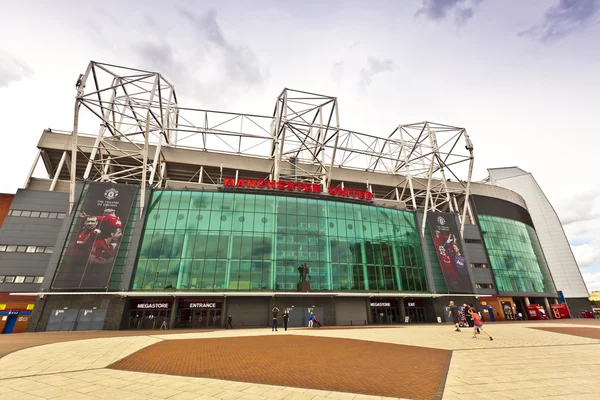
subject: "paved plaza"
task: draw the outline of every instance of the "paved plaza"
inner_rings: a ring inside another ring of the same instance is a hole
[[[352,400],[388,398],[433,399],[596,399],[600,381],[600,324],[596,321],[572,320],[567,322],[523,322],[490,324],[488,328],[495,341],[489,341],[483,335],[473,340],[470,329],[455,333],[450,325],[411,325],[394,328],[347,329],[295,329],[273,333],[270,329],[244,329],[186,332],[133,332],[47,333],[0,336],[0,346],[5,347],[10,343],[22,342],[21,350],[14,343],[12,352],[0,358],[1,399],[221,399]]]

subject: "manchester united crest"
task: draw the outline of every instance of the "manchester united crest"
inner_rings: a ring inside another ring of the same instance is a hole
[[[118,191],[118,190],[117,190],[113,188],[109,189],[104,192],[104,196],[107,200],[111,201],[117,198],[119,192]]]

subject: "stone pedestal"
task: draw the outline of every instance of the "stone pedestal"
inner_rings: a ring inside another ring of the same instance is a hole
[[[302,282],[301,281],[298,285],[298,290],[301,292],[309,292],[310,290],[310,282],[306,281]]]

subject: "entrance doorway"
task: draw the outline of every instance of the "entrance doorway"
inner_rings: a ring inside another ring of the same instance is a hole
[[[206,328],[221,327],[222,305],[222,300],[210,299],[181,299],[179,302],[179,310],[175,326],[179,328],[197,329]]]
[[[399,302],[397,298],[373,298],[370,300],[371,320],[371,324],[394,324],[401,323],[400,318]]]
[[[219,327],[221,319],[221,310],[209,309],[180,309],[179,314],[179,322],[178,327],[183,328],[188,328],[197,329],[211,327]]]
[[[420,323],[426,321],[425,314],[425,305],[423,299],[416,299],[406,298],[404,300],[404,304],[406,315],[411,323],[415,322]]]
[[[416,307],[408,308],[407,306],[406,310],[406,314],[409,318],[410,323],[411,322],[425,322],[425,309],[422,307]]]
[[[155,330],[156,329],[168,329],[170,314],[170,310],[139,310],[130,312],[129,329]]]
[[[399,319],[398,310],[395,308],[371,308],[371,319],[373,324],[392,324],[399,323]]]

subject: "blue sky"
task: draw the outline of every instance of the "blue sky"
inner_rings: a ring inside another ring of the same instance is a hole
[[[600,23],[600,0],[419,0],[366,2],[352,1],[140,1],[115,1],[89,2],[59,0],[10,2],[3,5],[0,38],[0,107],[5,138],[12,146],[0,146],[0,166],[4,172],[0,185],[1,192],[14,192],[23,183],[34,156],[36,142],[43,128],[71,130],[74,81],[92,60],[160,71],[176,85],[181,105],[270,115],[278,93],[285,87],[338,96],[342,127],[379,135],[389,134],[397,124],[428,120],[467,128],[475,146],[475,180],[484,179],[488,167],[518,166],[534,175],[560,216],[590,290],[600,290],[600,187],[593,166],[600,140],[596,118],[600,104]]]

